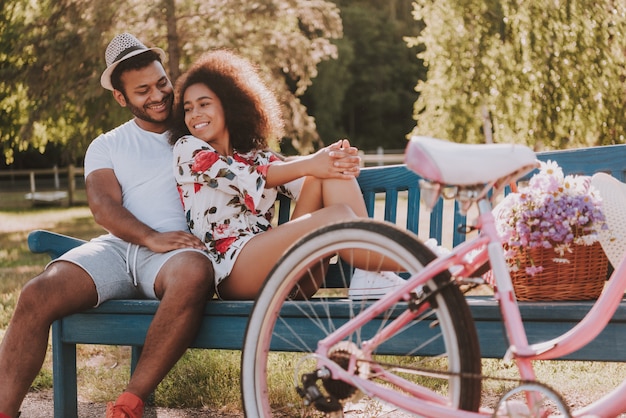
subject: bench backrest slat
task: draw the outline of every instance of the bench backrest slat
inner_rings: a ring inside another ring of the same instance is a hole
[[[592,175],[598,172],[605,172],[610,174],[622,182],[626,180],[625,174],[626,160],[626,144],[614,145],[564,150],[541,152],[537,154],[538,159],[543,161],[552,160],[557,162],[563,169],[566,174]]]

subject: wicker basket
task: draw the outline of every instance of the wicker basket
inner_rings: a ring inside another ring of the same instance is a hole
[[[520,265],[519,271],[510,272],[517,299],[521,301],[549,301],[588,300],[598,298],[602,291],[607,277],[608,260],[600,244],[597,242],[589,246],[578,245],[574,247],[573,252],[561,257],[568,259],[570,263],[558,263],[553,261],[556,256],[553,249],[533,248],[522,249],[517,255]],[[530,265],[531,258],[535,265],[542,266],[544,271],[529,277],[525,272],[525,267]]]

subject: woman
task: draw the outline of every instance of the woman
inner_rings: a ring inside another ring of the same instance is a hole
[[[218,50],[206,54],[178,80],[171,138],[174,148],[175,173],[190,231],[205,243],[214,264],[216,290],[219,297],[225,299],[255,299],[267,275],[287,248],[305,234],[329,223],[368,216],[356,179],[360,161],[355,148],[346,140],[341,140],[308,156],[283,160],[269,149],[282,135],[283,123],[277,98],[265,85],[250,62],[228,51]],[[290,221],[275,227],[271,225],[277,192],[286,194],[297,201]],[[314,293],[319,283],[302,282],[301,296]]]

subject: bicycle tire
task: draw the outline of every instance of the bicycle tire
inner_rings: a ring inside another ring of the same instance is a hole
[[[346,320],[339,319],[339,308],[348,310],[348,318],[372,302],[352,302],[344,295],[325,295],[318,292],[313,297],[300,301],[289,300],[289,295],[310,267],[321,259],[327,259],[341,250],[343,255],[350,249],[367,250],[381,254],[404,266],[409,274],[417,273],[437,256],[414,236],[390,223],[365,219],[326,226],[303,237],[280,259],[269,275],[254,305],[245,334],[241,366],[241,387],[244,410],[247,417],[262,417],[294,415],[298,408],[307,408],[296,401],[274,400],[274,409],[269,394],[287,385],[286,381],[269,381],[268,376],[279,380],[287,378],[270,373],[273,351],[293,351],[302,368],[317,347],[307,345],[298,330],[319,330],[320,340]],[[434,382],[434,386],[442,385],[449,404],[462,409],[476,411],[480,403],[481,386],[480,382],[481,358],[476,329],[467,303],[457,285],[449,285],[451,275],[446,271],[427,283],[428,288],[433,291],[428,315],[423,315],[394,338],[393,343],[375,353],[374,361],[368,360],[368,365],[379,367],[378,361],[386,350],[400,350],[402,345],[407,346],[405,355],[384,356],[385,367],[389,361],[405,364],[410,363],[412,370],[430,363],[427,369],[432,370],[434,364],[440,365],[443,378]],[[345,348],[338,348],[337,351],[360,349],[361,343],[375,332],[366,326],[351,335]],[[400,301],[382,315],[376,329],[387,324],[387,318],[408,310],[408,302]],[[312,322],[305,327],[291,328],[287,325],[289,320],[282,317],[295,308],[298,316]],[[332,391],[348,397],[353,387],[342,382],[331,382]],[[335,259],[335,267],[341,263],[342,275],[351,273],[351,268],[345,269],[345,257]],[[294,377],[290,379],[296,384],[300,378],[294,366]],[[277,367],[284,370],[283,363],[296,360],[282,360]],[[418,358],[415,353],[428,353]],[[368,381],[377,380],[367,375]],[[418,338],[425,333],[423,341]],[[415,379],[425,379],[418,375]]]

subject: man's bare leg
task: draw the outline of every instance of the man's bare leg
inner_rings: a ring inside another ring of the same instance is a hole
[[[49,268],[26,284],[21,293],[9,326],[0,345],[0,407],[0,411],[10,416],[16,416],[23,400],[42,366],[46,353],[50,327],[53,321],[61,317],[93,307],[97,302],[97,293],[93,281],[83,269],[71,263],[61,261],[51,265]]]
[[[140,359],[125,391],[135,394],[144,402],[184,353],[197,334],[207,300],[213,293],[213,272],[211,263],[204,255],[193,252],[187,252],[175,256],[166,263],[160,271],[155,284],[155,291],[161,302],[148,331]]]

